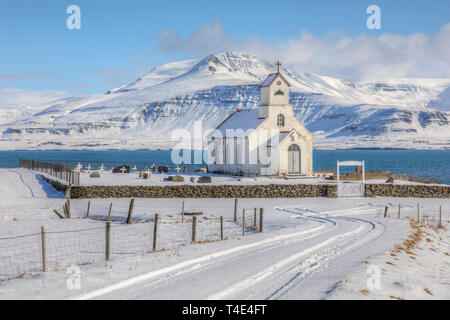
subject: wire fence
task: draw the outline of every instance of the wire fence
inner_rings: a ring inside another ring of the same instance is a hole
[[[438,228],[443,227],[448,227],[450,224],[450,206],[446,206],[436,205],[435,206],[416,204],[418,205],[405,205],[399,204],[397,205],[387,206],[383,209],[378,209],[377,213],[377,217],[393,218],[398,219],[402,219],[407,218],[424,223],[431,225]]]
[[[51,162],[47,162],[35,160],[25,159],[20,159],[19,164],[20,168],[41,172],[59,179],[69,184],[76,185],[76,186],[80,185],[80,173],[72,170],[70,165],[68,162],[62,163],[55,161]]]
[[[43,226],[40,233],[21,235],[11,235],[0,239],[0,281],[16,278],[43,271],[50,271],[76,265],[91,264],[127,256],[170,250],[179,248],[186,245],[241,238],[259,231],[251,226],[254,217],[236,220],[212,216],[199,216],[179,218],[155,215],[152,221],[136,222],[132,224],[116,223],[108,221],[95,223],[96,227],[72,230],[46,230]]]

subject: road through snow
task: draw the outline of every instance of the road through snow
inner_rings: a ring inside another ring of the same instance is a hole
[[[303,215],[294,208],[283,210],[298,215],[298,219],[304,220],[311,224],[311,230],[270,238],[252,244],[230,249],[214,254],[184,262],[177,265],[132,278],[80,296],[76,299],[119,299],[124,297],[130,299],[273,299],[281,297],[294,288],[302,279],[331,265],[332,260],[354,251],[379,238],[385,231],[384,225],[350,217],[324,217]]]

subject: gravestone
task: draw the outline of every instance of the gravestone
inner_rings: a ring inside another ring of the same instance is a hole
[[[120,166],[119,166],[115,168],[114,168],[112,172],[115,173],[130,173],[130,167],[126,165],[122,165]]]
[[[211,177],[209,176],[202,176],[198,179],[198,183],[211,183],[212,181]]]
[[[90,178],[100,178],[100,173],[98,172],[93,172],[90,174]]]
[[[169,170],[170,169],[166,166],[162,166],[158,168],[158,172],[163,173],[161,172],[167,173]]]
[[[154,165],[152,168],[152,170],[154,173],[158,172],[158,166]]]
[[[168,180],[174,182],[184,182],[184,177],[183,177],[179,175],[175,176],[172,176],[168,177]]]
[[[391,184],[395,183],[394,182],[394,178],[393,177],[389,177],[386,181],[386,183]]]

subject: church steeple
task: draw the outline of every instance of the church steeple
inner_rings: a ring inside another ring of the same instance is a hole
[[[261,83],[260,88],[260,105],[259,109],[260,117],[267,117],[272,107],[286,107],[290,106],[289,101],[289,89],[291,86],[284,76],[280,73],[281,62],[277,61],[275,65],[277,68],[277,72],[271,74]]]

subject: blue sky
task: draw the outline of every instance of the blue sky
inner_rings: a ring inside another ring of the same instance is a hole
[[[295,50],[308,51],[308,45],[319,44],[319,48],[332,48],[348,37],[360,48],[370,44],[366,52],[386,51],[382,35],[400,36],[399,45],[403,46],[399,59],[418,44],[422,47],[431,42],[443,51],[432,57],[432,66],[422,61],[423,57],[408,57],[412,62],[400,70],[393,65],[386,72],[406,76],[420,75],[423,69],[426,77],[446,76],[449,66],[445,55],[447,48],[442,49],[442,42],[448,39],[448,32],[442,32],[442,28],[450,22],[450,0],[416,1],[354,0],[338,1],[262,0],[192,1],[149,0],[145,1],[57,0],[48,1],[0,0],[0,87],[11,87],[38,90],[62,90],[76,94],[103,92],[113,87],[130,82],[156,65],[169,61],[200,57],[213,51],[238,50],[254,51],[269,59],[279,57],[295,69],[314,72],[351,79],[365,77],[377,68],[361,70],[357,63],[353,65],[326,66],[324,56],[310,57],[306,60],[305,56],[288,54],[295,41]],[[366,26],[366,7],[375,3],[381,7],[382,30],[368,30]],[[66,25],[66,8],[73,3],[81,8],[81,30],[67,30]],[[211,47],[201,46],[202,40],[209,35],[220,42],[211,41]],[[378,59],[376,65],[385,65],[378,53],[368,62]],[[409,38],[414,33],[423,34],[418,40]],[[393,37],[388,42],[397,46],[397,38]],[[353,58],[359,62],[362,54]],[[345,54],[340,51],[333,56]]]

